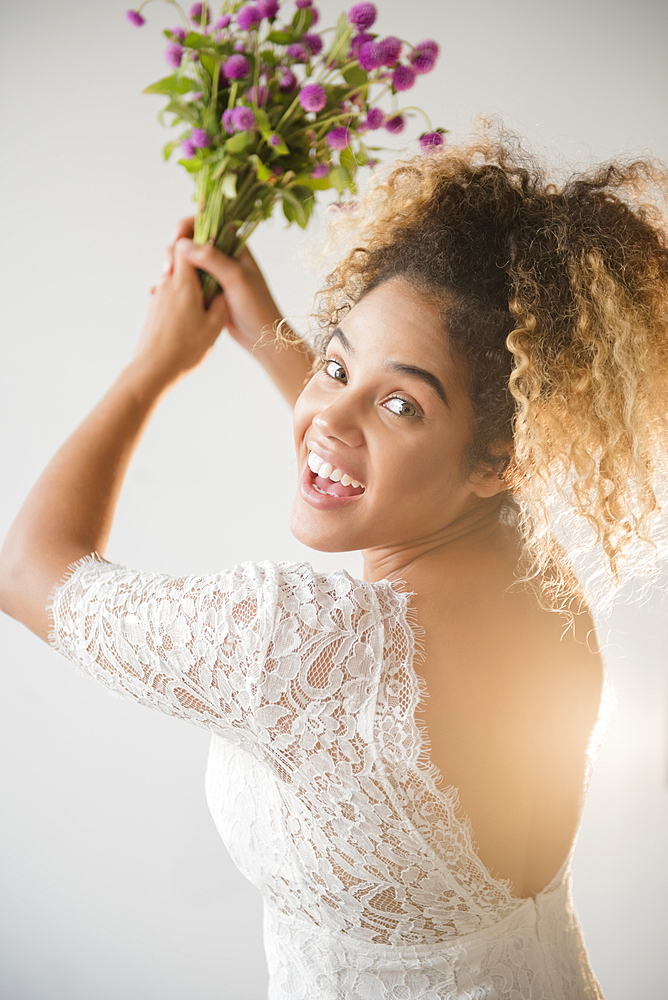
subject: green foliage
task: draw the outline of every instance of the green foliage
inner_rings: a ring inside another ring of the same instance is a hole
[[[203,165],[201,160],[196,158],[192,159],[179,159],[178,163],[184,166],[186,170],[190,173],[196,173],[200,171]]]
[[[368,79],[368,73],[359,66],[349,66],[342,70],[342,74],[347,83],[354,87],[359,87],[367,83]]]
[[[190,91],[194,91],[200,89],[198,81],[186,77],[175,74],[159,80],[155,83],[144,88],[143,93],[167,95],[182,95]]]
[[[174,149],[178,147],[183,140],[184,136],[183,136],[178,139],[173,140],[165,144],[163,148],[163,155],[166,162],[169,158]]]
[[[272,30],[267,37],[267,41],[280,45],[289,45],[295,41],[295,33],[290,30]]]
[[[224,147],[227,152],[234,153],[242,152],[249,144],[253,134],[249,131],[243,131],[236,133],[226,140]]]

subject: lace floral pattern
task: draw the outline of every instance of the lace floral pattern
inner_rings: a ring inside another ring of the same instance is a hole
[[[475,854],[469,825],[458,816],[456,791],[438,789],[415,718],[422,686],[414,671],[417,633],[408,598],[387,581],[366,584],[343,572],[318,574],[306,563],[246,563],[220,574],[179,578],[133,571],[89,556],[56,591],[52,598],[53,646],[107,686],[146,705],[208,729],[213,735],[207,775],[207,798],[218,829],[240,870],[262,891],[265,907],[265,935],[271,999],[338,1000],[431,1000],[600,998],[571,903],[567,870],[535,899],[514,898],[508,883],[492,877]]]

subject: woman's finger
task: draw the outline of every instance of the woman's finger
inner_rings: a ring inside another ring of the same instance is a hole
[[[173,235],[170,243],[165,251],[163,262],[163,271],[165,275],[172,275],[174,266],[174,252],[176,243],[179,239],[184,237],[192,239],[194,234],[194,216],[181,218],[178,223]]]
[[[218,282],[223,289],[227,286],[232,286],[241,274],[241,265],[239,261],[224,254],[211,244],[199,244],[189,239],[184,239],[179,242],[179,247],[190,262],[200,269],[212,275]]]

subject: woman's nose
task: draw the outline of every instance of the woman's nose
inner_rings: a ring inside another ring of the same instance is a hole
[[[337,399],[321,410],[313,419],[312,423],[323,436],[338,440],[350,447],[357,447],[363,443],[363,434],[358,412],[352,401],[347,399],[342,395]]]

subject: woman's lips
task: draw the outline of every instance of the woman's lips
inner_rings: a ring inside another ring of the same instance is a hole
[[[310,505],[318,509],[325,510],[339,509],[356,501],[365,493],[364,487],[358,487],[353,491],[352,487],[344,487],[340,484],[327,479],[322,479],[312,472],[307,463],[300,481],[300,494]]]

